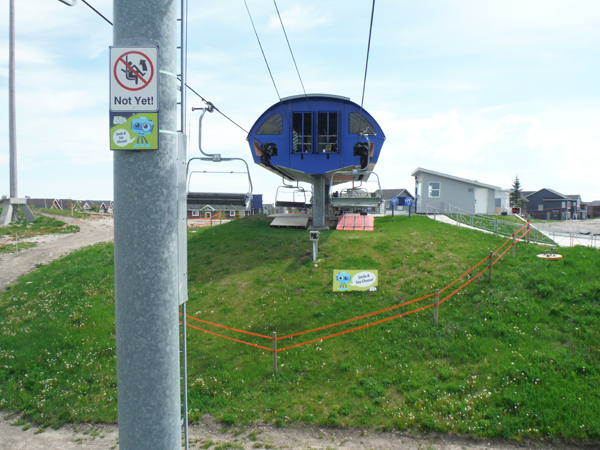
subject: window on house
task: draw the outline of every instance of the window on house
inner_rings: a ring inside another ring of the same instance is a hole
[[[539,206],[538,204],[538,211],[542,211],[544,210],[543,205],[544,204],[540,204]]]
[[[319,112],[317,116],[317,129],[318,133],[317,138],[317,152],[321,153],[328,152],[337,152],[338,148],[337,132],[338,126],[338,116],[336,112]]]
[[[440,197],[441,189],[441,183],[439,182],[430,182],[429,185],[429,198],[438,198]]]
[[[561,205],[562,208],[565,208],[566,206],[566,202],[563,201]]]
[[[192,210],[192,216],[194,217],[198,217],[199,215],[199,211],[197,210]]]
[[[230,211],[229,210],[228,215],[232,217],[235,216],[236,212],[235,210],[231,210],[233,211]]]
[[[375,134],[375,129],[363,115],[363,117],[358,113],[349,113],[349,134],[358,134],[361,132],[365,132],[368,134]]]
[[[292,132],[293,136],[292,143],[292,152],[303,153],[312,153],[312,128],[311,124],[312,120],[312,113],[293,113],[292,124]]]
[[[278,135],[282,134],[282,113],[276,113],[271,115],[261,124],[256,133],[258,135]]]

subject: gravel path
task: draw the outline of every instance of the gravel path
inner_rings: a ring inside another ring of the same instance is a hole
[[[579,446],[562,443],[530,442],[510,442],[494,440],[476,440],[460,437],[434,434],[419,436],[393,432],[375,432],[371,430],[349,429],[324,429],[316,427],[276,428],[268,425],[255,425],[224,430],[210,415],[205,415],[200,424],[190,426],[189,437],[189,449],[215,448],[252,450],[258,448],[269,448],[299,450],[304,449],[336,449],[359,450],[363,449],[384,450],[388,449],[407,450],[505,450],[528,449],[563,450],[584,450],[598,449],[597,445]],[[0,450],[54,450],[65,449],[98,450],[119,449],[117,426],[112,424],[65,426],[57,430],[53,429],[40,430],[34,426],[24,431],[24,425],[11,425],[16,420],[0,413]],[[152,449],[151,444],[144,448]]]
[[[18,240],[21,242],[37,242],[36,246],[14,253],[0,254],[0,290],[4,289],[7,285],[17,280],[21,275],[31,272],[37,264],[45,264],[64,255],[80,248],[100,242],[112,241],[114,236],[113,217],[99,217],[83,221],[66,216],[51,216],[66,223],[75,224],[80,228],[79,233],[36,235]]]

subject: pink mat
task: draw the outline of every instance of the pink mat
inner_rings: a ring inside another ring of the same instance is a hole
[[[336,230],[342,230],[365,231],[373,231],[374,227],[374,216],[365,216],[357,214],[347,214],[340,217]]]

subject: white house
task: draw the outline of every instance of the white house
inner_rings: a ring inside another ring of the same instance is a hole
[[[426,213],[435,211],[442,212],[456,212],[493,215],[495,211],[495,192],[501,190],[500,187],[458,177],[422,168],[418,168],[410,174],[415,178],[415,200],[417,213]]]

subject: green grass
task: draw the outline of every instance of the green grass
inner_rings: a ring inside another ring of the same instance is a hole
[[[39,212],[57,215],[67,216],[81,219],[85,219],[90,217],[90,213],[83,211],[78,211],[76,210],[71,213],[70,209],[61,210],[56,208],[32,208],[32,212]]]
[[[34,247],[36,244],[32,242],[22,242],[21,237],[32,233],[41,234],[53,234],[57,233],[61,234],[70,233],[74,233],[79,231],[79,227],[75,225],[70,225],[63,228],[64,222],[51,218],[37,214],[34,222],[30,222],[26,221],[21,211],[19,211],[19,220],[16,222],[4,227],[0,227],[0,254],[5,253],[12,253],[17,251],[17,242],[13,237],[18,236],[18,249],[21,250],[27,248]],[[0,208],[0,215],[3,209]]]
[[[475,436],[510,438],[600,439],[600,304],[600,252],[582,247],[560,249],[565,258],[553,263],[538,259],[539,246],[518,244],[516,260],[508,255],[494,267],[492,284],[487,283],[487,274],[441,305],[439,325],[434,327],[430,309],[359,331],[279,353],[277,376],[272,374],[272,353],[188,328],[189,398],[192,421],[209,412],[226,425],[265,421],[284,426],[301,423],[329,426],[372,427],[383,430],[431,430]],[[189,291],[188,314],[197,318],[269,336],[275,330],[279,336],[333,323],[413,299],[446,285],[498,247],[505,239],[439,223],[420,216],[377,218],[375,232],[321,232],[318,267],[312,262],[312,247],[305,230],[271,229],[267,217],[255,216],[189,234]],[[0,294],[0,409],[24,411],[27,418],[48,426],[70,421],[116,421],[113,275],[112,246],[101,244],[70,255],[18,280],[7,292]],[[332,293],[332,269],[378,269],[380,282],[378,292]],[[410,310],[412,305],[376,317],[277,343],[280,348]],[[270,348],[272,341],[190,322],[213,331]]]

